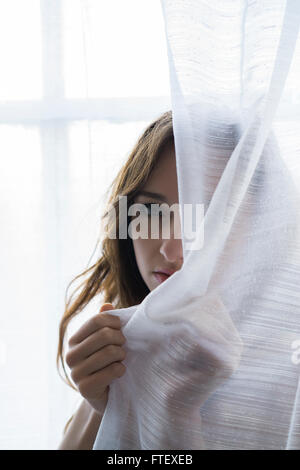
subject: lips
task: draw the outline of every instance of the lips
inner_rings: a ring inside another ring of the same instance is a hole
[[[162,273],[158,272],[154,272],[154,275],[158,282],[161,283],[163,282],[170,277],[169,275]]]
[[[162,269],[154,272],[154,275],[158,282],[161,283],[165,281],[167,279],[176,271],[174,270],[166,269]]]
[[[173,274],[175,273],[173,272],[177,272],[175,270],[167,269],[163,268],[165,269],[159,269],[155,270],[155,273],[161,273],[169,276]]]

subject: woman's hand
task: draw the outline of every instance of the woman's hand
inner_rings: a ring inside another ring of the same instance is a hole
[[[188,312],[178,309],[176,316],[170,324],[170,334],[164,336],[163,341],[158,342],[152,350],[152,355],[147,350],[139,356],[146,374],[139,373],[136,377],[138,385],[143,392],[138,403],[139,409],[139,431],[143,438],[144,445],[148,448],[161,449],[177,449],[179,444],[181,449],[205,449],[206,445],[204,441],[202,430],[202,421],[203,417],[200,413],[206,400],[224,383],[229,379],[239,366],[243,345],[239,333],[234,324],[229,313],[218,294],[213,294],[202,297],[190,301]],[[186,317],[191,326],[176,324],[174,320]],[[148,430],[155,429],[155,433]]]
[[[104,303],[100,310],[100,314],[96,315],[83,324],[75,334],[71,336],[68,343],[69,349],[66,355],[66,362],[71,370],[71,376],[80,393],[95,410],[99,414],[103,415],[107,404],[110,383],[115,379],[122,376],[125,372],[126,368],[122,362],[125,359],[126,353],[122,347],[126,340],[121,330],[121,322],[119,317],[102,312],[115,308],[109,303]]]

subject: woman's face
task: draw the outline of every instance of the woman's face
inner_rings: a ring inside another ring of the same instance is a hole
[[[176,271],[182,268],[183,260],[183,255],[181,238],[174,238],[174,220],[171,214],[170,221],[170,237],[162,237],[161,228],[159,229],[159,239],[151,238],[151,232],[147,239],[139,238],[132,240],[137,264],[141,275],[143,279],[150,291],[154,289]],[[168,145],[164,149],[159,158],[157,163],[145,185],[135,198],[133,203],[150,204],[160,204],[164,203],[171,207],[174,203],[178,204],[178,192],[176,168],[176,159],[173,145]],[[150,196],[142,193],[149,192],[158,194]],[[168,270],[169,275],[157,273]],[[150,226],[150,215],[151,207],[149,204],[149,224]]]

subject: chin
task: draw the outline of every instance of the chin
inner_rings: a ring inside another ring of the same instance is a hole
[[[146,283],[148,288],[149,288],[150,291],[152,291],[158,286],[152,282],[147,282],[149,283]]]

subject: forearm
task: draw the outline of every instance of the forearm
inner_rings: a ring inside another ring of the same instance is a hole
[[[98,414],[89,404],[85,399],[81,404],[67,428],[62,440],[57,450],[92,450],[95,439],[102,419],[102,415]]]

